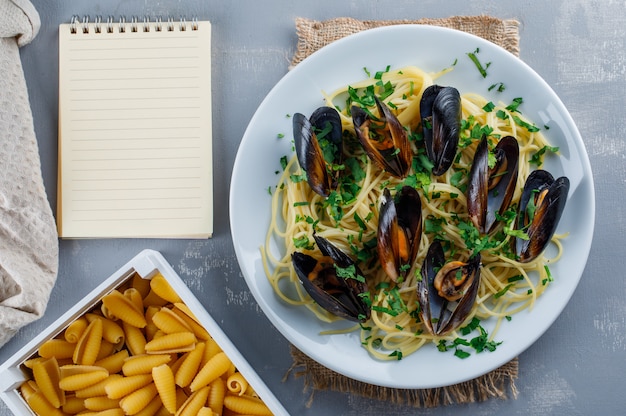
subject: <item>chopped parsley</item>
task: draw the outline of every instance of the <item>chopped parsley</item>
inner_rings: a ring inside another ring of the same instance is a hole
[[[335,269],[337,276],[346,279],[354,279],[360,282],[365,282],[365,277],[357,273],[355,264],[348,265],[350,266],[344,268],[339,266],[335,262],[333,265]]]
[[[477,49],[473,52],[467,53],[467,55],[472,61],[476,67],[483,78],[486,78],[487,74],[487,69],[491,64],[491,62],[488,62],[483,66],[477,56],[479,52],[479,48],[475,48]]]
[[[468,350],[461,347],[469,347],[477,353],[485,351],[493,352],[503,342],[497,342],[489,340],[487,331],[480,325],[480,320],[474,317],[468,325],[459,329],[462,335],[466,336],[477,330],[478,330],[478,335],[470,339],[462,338],[458,337],[449,343],[446,339],[439,340],[437,347],[439,351],[444,352],[454,348],[454,355],[459,358],[462,359],[468,358],[471,354]]]
[[[518,109],[518,108],[523,102],[523,98],[521,97],[517,97],[512,100],[512,103],[505,108],[511,112],[519,112]]]
[[[541,130],[536,126],[521,119],[520,117],[513,115],[512,117],[515,123],[521,127],[527,128],[526,129],[530,132],[537,132]]]
[[[300,237],[295,237],[293,238],[294,246],[297,248],[308,250],[313,250],[314,246],[309,239],[307,235]]]
[[[486,112],[491,112],[495,108],[495,104],[494,103],[490,101],[481,108]]]
[[[550,152],[555,153],[559,151],[559,147],[549,146],[546,145],[540,149],[534,154],[533,155],[530,160],[529,163],[537,165],[538,167],[542,165],[543,161],[543,157],[546,152]]]
[[[488,88],[488,91],[492,91],[495,88],[497,92],[502,92],[506,89],[505,85],[501,82],[493,84]]]

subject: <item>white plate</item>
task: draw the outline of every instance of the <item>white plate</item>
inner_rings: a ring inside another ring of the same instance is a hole
[[[535,342],[557,318],[571,297],[580,279],[588,257],[593,233],[595,204],[591,169],[582,139],[570,115],[556,94],[534,71],[513,55],[485,40],[462,32],[437,27],[405,25],[369,30],[340,40],[316,52],[283,77],[262,102],[245,132],[235,161],[230,190],[230,212],[231,230],[236,254],[248,286],[267,317],[290,342],[310,357],[336,372],[367,383],[398,388],[431,388],[455,384],[484,374],[511,360]],[[308,114],[323,103],[321,91],[332,91],[339,87],[365,78],[364,67],[374,73],[390,65],[395,68],[414,64],[431,73],[450,66],[457,59],[457,64],[452,72],[438,79],[436,83],[456,86],[462,92],[477,92],[496,102],[510,103],[515,97],[523,97],[522,112],[539,126],[548,125],[547,137],[551,144],[560,148],[561,158],[552,158],[543,166],[556,176],[567,175],[571,182],[569,199],[556,233],[568,231],[570,235],[564,242],[564,258],[550,268],[555,280],[531,310],[516,314],[510,322],[504,322],[495,339],[503,342],[494,353],[484,352],[463,360],[429,346],[399,361],[379,361],[371,357],[359,344],[358,334],[319,336],[320,331],[328,330],[328,325],[320,322],[306,309],[287,305],[275,295],[264,273],[259,248],[263,244],[270,218],[270,198],[267,188],[276,184],[280,156],[292,154],[291,119],[285,116],[297,112]],[[481,63],[491,62],[487,78],[482,78],[467,54],[477,49]],[[503,92],[488,91],[489,86],[502,81],[506,88]],[[285,138],[277,139],[279,133],[285,134]]]

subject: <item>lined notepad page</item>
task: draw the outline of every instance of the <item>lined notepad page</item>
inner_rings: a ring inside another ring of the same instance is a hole
[[[97,27],[93,25],[77,26],[61,25],[59,31],[59,192],[57,216],[59,235],[65,238],[151,237],[160,238],[202,238],[211,236],[213,227],[212,188],[210,22],[200,21],[182,25],[178,22],[171,27],[139,24],[138,29],[127,24],[122,32],[118,23]]]

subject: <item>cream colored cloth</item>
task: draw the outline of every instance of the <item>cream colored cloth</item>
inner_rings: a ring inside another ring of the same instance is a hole
[[[21,327],[41,317],[46,308],[51,290],[56,280],[58,268],[58,240],[53,215],[44,189],[39,156],[26,84],[20,58],[19,47],[26,45],[35,37],[40,26],[39,16],[31,3],[26,0],[0,0],[0,249],[0,346],[5,344]]]

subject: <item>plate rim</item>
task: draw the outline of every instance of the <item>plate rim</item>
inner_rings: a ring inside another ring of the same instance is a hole
[[[595,191],[590,162],[580,133],[571,115],[560,98],[545,80],[527,64],[518,57],[500,46],[470,33],[454,29],[429,25],[407,24],[405,25],[385,26],[366,30],[344,37],[321,48],[313,53],[288,72],[271,88],[257,108],[246,129],[239,145],[232,172],[229,203],[231,234],[238,262],[247,285],[266,317],[279,332],[291,343],[312,359],[327,367],[329,362],[322,362],[307,348],[300,348],[298,337],[272,318],[274,312],[252,283],[258,273],[248,276],[248,271],[244,266],[244,254],[237,245],[236,228],[236,214],[233,201],[236,197],[235,186],[240,179],[238,175],[241,168],[241,151],[251,136],[249,132],[262,108],[283,84],[285,79],[297,77],[300,71],[304,71],[309,62],[317,60],[325,54],[331,54],[334,49],[340,49],[359,38],[363,39],[369,36],[383,36],[379,33],[399,31],[404,32],[451,32],[466,39],[478,42],[479,46],[489,44],[488,48],[493,48],[508,55],[516,61],[516,65],[520,65],[523,71],[531,74],[534,82],[539,82],[541,89],[547,92],[551,100],[560,106],[560,115],[564,116],[566,125],[574,129],[570,132],[578,150],[582,149],[581,168],[589,176],[583,178],[591,196],[590,217],[591,223],[587,225],[591,239],[582,242],[585,255],[575,284],[568,286],[570,290],[566,294],[567,301],[563,303],[543,330],[534,333],[531,341],[510,358],[503,360],[495,360],[482,371],[470,377],[456,379],[448,384],[429,384],[409,385],[404,383],[384,382],[363,377],[350,371],[332,365],[328,368],[345,376],[361,381],[382,386],[396,388],[433,388],[458,383],[487,373],[502,365],[532,346],[555,322],[568,304],[584,273],[591,247],[595,220]],[[393,362],[384,362],[393,366]],[[380,361],[372,358],[372,362]]]

